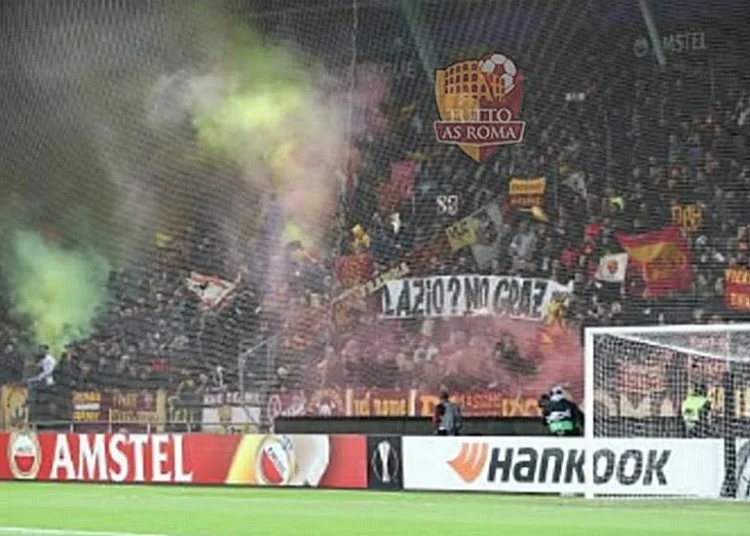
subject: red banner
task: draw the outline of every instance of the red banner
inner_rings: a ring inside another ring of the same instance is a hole
[[[487,390],[464,393],[455,393],[451,398],[462,407],[462,414],[466,417],[535,417],[539,415],[538,396],[510,396],[501,392]],[[417,416],[425,417],[433,415],[435,405],[439,402],[438,394],[421,394],[418,400],[418,411]]]
[[[295,407],[290,395],[289,410],[276,412],[274,416],[295,417],[300,416],[375,417],[431,417],[439,398],[439,393],[426,390],[410,389],[362,388],[333,388],[311,392],[305,412],[295,412],[290,409]],[[461,405],[463,415],[467,417],[534,417],[539,415],[538,400],[540,393],[529,393],[519,396],[510,395],[499,390],[486,389],[473,391],[451,393],[452,399]],[[300,394],[295,394],[297,402]]]
[[[125,427],[131,432],[146,432],[149,423],[162,423],[166,420],[165,397],[164,392],[153,390],[141,391],[78,391],[72,393],[73,422],[84,424],[86,428],[77,428],[92,432],[99,431],[106,431],[110,421],[116,428]]]
[[[675,292],[689,289],[692,284],[692,274],[690,254],[688,243],[678,227],[671,226],[661,230],[632,236],[621,234],[617,237],[620,244],[627,252],[629,256],[629,266],[634,267],[644,282],[645,286],[644,297],[660,297]]]
[[[390,389],[369,389],[359,388],[347,390],[344,397],[347,402],[346,411],[348,415],[356,417],[398,417],[415,415],[416,390]]]
[[[178,484],[211,484],[337,488],[367,488],[366,436],[349,435],[257,435],[95,434],[13,433],[0,435],[0,452],[8,454],[0,457],[0,480],[13,480],[112,482]]]
[[[729,268],[725,270],[724,287],[724,300],[727,308],[736,311],[750,311],[750,270],[741,268]]]

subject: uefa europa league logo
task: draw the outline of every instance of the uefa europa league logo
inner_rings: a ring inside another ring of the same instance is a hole
[[[391,454],[391,447],[390,443],[386,441],[381,441],[377,446],[377,450],[379,459],[381,466],[381,481],[384,483],[390,483],[391,479],[389,468],[389,461]]]

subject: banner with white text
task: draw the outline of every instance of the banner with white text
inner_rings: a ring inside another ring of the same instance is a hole
[[[442,317],[477,315],[499,315],[531,320],[544,320],[557,315],[560,306],[565,304],[572,293],[573,287],[572,281],[565,285],[552,280],[511,276],[464,275],[460,276],[439,276],[419,278],[410,278],[388,281],[381,295],[381,315],[385,318]]]

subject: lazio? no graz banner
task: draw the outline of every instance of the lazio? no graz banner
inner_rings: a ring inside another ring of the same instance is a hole
[[[411,278],[389,281],[381,293],[381,313],[384,318],[433,317],[443,317],[473,315],[506,315],[516,318],[540,320],[556,315],[561,304],[565,302],[572,292],[572,281],[565,285],[546,279],[503,276],[466,275],[462,276],[438,276],[422,278]]]

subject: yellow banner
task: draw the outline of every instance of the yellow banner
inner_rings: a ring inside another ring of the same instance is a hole
[[[546,178],[541,177],[532,179],[512,178],[509,182],[509,193],[512,206],[517,207],[523,207],[528,208],[542,205],[543,199],[546,189]]]
[[[158,248],[165,248],[171,245],[173,238],[171,235],[165,233],[157,232],[155,235],[155,243]]]
[[[477,234],[478,220],[473,215],[465,218],[446,228],[446,234],[452,251],[456,251],[476,244],[478,240]]]
[[[695,203],[697,204],[676,205],[671,207],[672,217],[672,222],[686,231],[691,232],[695,232],[699,230],[703,223],[704,215],[704,209],[703,205]]]
[[[27,402],[28,398],[28,392],[26,386],[14,385],[5,385],[0,390],[0,429],[5,430],[19,428],[23,428],[28,422]]]

